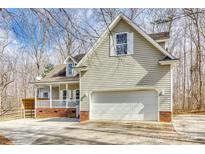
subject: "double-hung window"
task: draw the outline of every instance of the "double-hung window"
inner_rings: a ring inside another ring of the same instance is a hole
[[[79,99],[80,93],[80,91],[78,90],[76,90],[76,99]]]
[[[124,55],[128,53],[128,38],[127,33],[119,33],[121,34],[116,34],[116,54],[119,55]]]
[[[67,90],[63,90],[62,94],[63,100],[66,100],[67,96]]]
[[[48,98],[49,96],[48,92],[43,92],[43,98]]]
[[[67,65],[67,71],[66,69],[67,76],[69,76],[73,75],[73,65],[74,64],[70,63],[68,64]]]
[[[134,41],[133,32],[121,32],[119,33],[115,33],[112,35],[110,35],[110,56],[118,56],[129,55],[133,54],[134,48],[134,43],[133,45]]]

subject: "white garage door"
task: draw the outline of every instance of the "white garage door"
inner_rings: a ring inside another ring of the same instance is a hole
[[[119,91],[117,92],[94,92],[91,97],[91,120],[157,120],[158,114],[158,97],[156,92],[154,91]]]

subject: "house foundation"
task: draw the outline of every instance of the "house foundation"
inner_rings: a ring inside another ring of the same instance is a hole
[[[76,118],[76,108],[37,108],[36,111],[36,118],[44,118],[59,117],[63,117]]]
[[[172,120],[172,112],[166,111],[160,111],[160,122],[171,122]],[[89,111],[81,111],[80,114],[80,122],[84,122],[89,120]]]
[[[166,111],[160,111],[160,122],[171,122],[172,120],[172,112]]]
[[[88,121],[89,119],[89,111],[81,111],[80,114],[80,122]]]

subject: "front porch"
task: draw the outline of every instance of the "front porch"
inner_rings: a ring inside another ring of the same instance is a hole
[[[59,99],[53,100],[47,99],[49,100],[43,100],[42,98],[38,98],[36,104],[36,108],[71,108],[79,105],[79,99],[73,99],[61,100]]]
[[[36,86],[35,103],[35,117],[38,118],[60,117],[69,117],[78,118],[79,116],[79,102],[80,104],[79,97],[80,93],[79,88],[79,83],[62,83],[60,84],[44,84],[38,85]]]

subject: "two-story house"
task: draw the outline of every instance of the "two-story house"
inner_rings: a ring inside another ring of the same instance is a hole
[[[172,95],[173,90],[172,81],[173,76],[172,73],[173,66],[179,61],[165,49],[168,38],[168,33],[163,33],[148,35],[131,21],[129,18],[123,15],[119,15],[109,26],[93,46],[86,54],[82,54],[75,56],[70,56],[65,60],[64,64],[55,66],[53,70],[44,78],[34,83],[37,88],[35,105],[36,111],[36,117],[56,117],[69,116],[73,114],[80,118],[80,121],[93,120],[140,120],[157,121],[170,122],[172,118],[172,106],[173,102]]]

